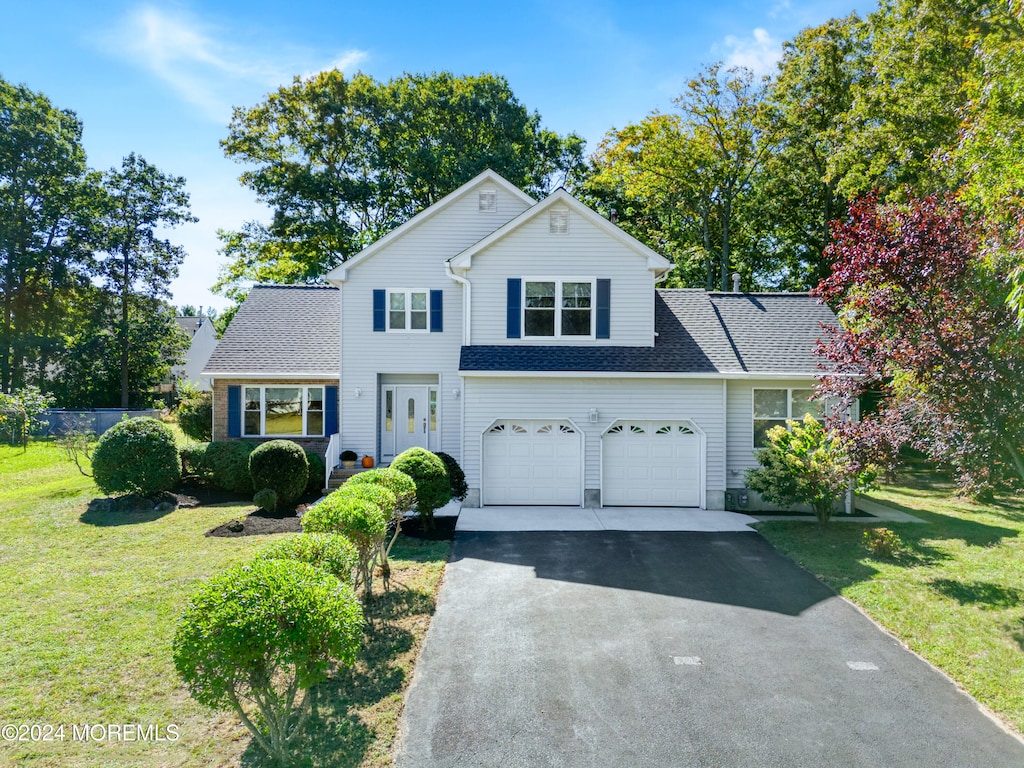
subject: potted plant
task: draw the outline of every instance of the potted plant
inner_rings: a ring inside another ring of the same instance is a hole
[[[349,469],[355,467],[355,463],[358,457],[358,456],[354,451],[348,450],[344,450],[340,456],[343,468]]]

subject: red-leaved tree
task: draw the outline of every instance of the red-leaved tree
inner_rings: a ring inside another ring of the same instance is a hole
[[[883,460],[893,458],[906,443],[957,469],[962,490],[976,494],[1003,484],[1024,486],[1024,337],[1005,301],[1009,288],[997,258],[983,249],[982,225],[951,198],[931,197],[897,205],[880,203],[873,195],[852,203],[848,220],[837,226],[833,243],[826,251],[833,270],[815,292],[836,310],[842,326],[820,343],[819,352],[828,363],[820,392],[848,403],[869,389],[881,389],[886,396],[877,412],[865,416],[859,424],[835,425],[854,438],[861,451]]]

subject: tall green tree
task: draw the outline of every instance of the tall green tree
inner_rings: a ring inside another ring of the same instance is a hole
[[[730,270],[735,269],[748,276],[764,265],[758,263],[759,255],[748,249],[739,259],[734,254],[736,240],[742,237],[740,207],[750,193],[754,177],[769,148],[759,113],[763,104],[764,84],[742,67],[723,71],[721,64],[713,64],[689,82],[686,91],[673,101],[679,114],[653,113],[637,124],[608,133],[592,159],[594,174],[585,186],[592,197],[604,201],[605,206],[620,205],[627,228],[649,245],[674,252],[684,280],[692,284],[697,274],[702,272],[707,289],[728,290]]]
[[[583,141],[576,135],[560,136],[541,127],[539,114],[527,110],[515,97],[505,79],[494,75],[457,77],[450,74],[407,75],[382,83],[360,73],[349,79],[336,70],[293,81],[252,108],[236,108],[224,146],[225,155],[249,166],[239,179],[274,210],[270,224],[249,222],[236,232],[221,232],[224,253],[230,260],[214,289],[238,300],[252,281],[312,282],[374,240],[489,167],[526,190],[538,193],[559,182],[582,160]]]
[[[846,124],[853,101],[853,89],[868,72],[868,43],[865,24],[855,14],[800,31],[793,39],[783,44],[783,55],[769,89],[761,118],[772,147],[754,179],[754,207],[762,248],[775,251],[780,264],[778,286],[793,290],[805,290],[817,284],[829,272],[823,253],[831,241],[831,222],[845,214],[848,202],[839,190],[844,177],[830,165],[830,159],[843,150],[851,140]]]
[[[98,261],[98,272],[118,305],[117,332],[120,360],[120,406],[126,408],[131,402],[132,357],[134,338],[130,321],[133,311],[139,316],[152,309],[154,299],[170,298],[169,283],[176,277],[185,253],[182,248],[158,236],[161,229],[196,220],[191,214],[184,178],[165,174],[133,152],[123,160],[121,168],[108,170],[103,179],[104,193],[95,226]]]
[[[9,392],[29,384],[44,387],[48,367],[60,348],[62,321],[76,287],[88,281],[89,259],[82,247],[79,223],[89,211],[91,190],[86,180],[85,154],[81,142],[82,124],[72,112],[56,108],[44,95],[0,79],[0,306],[0,391]]]

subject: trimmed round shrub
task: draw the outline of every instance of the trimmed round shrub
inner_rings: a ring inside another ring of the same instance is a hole
[[[449,481],[452,498],[461,501],[465,499],[468,493],[468,487],[465,475],[462,469],[456,460],[449,454],[442,452],[436,452],[436,454],[444,463],[449,475]]]
[[[219,441],[209,443],[204,454],[203,461],[204,470],[214,485],[222,490],[248,497],[255,491],[249,471],[249,457],[258,444],[245,441]]]
[[[257,446],[249,456],[249,471],[254,488],[269,488],[276,491],[280,505],[292,505],[304,492],[308,479],[309,467],[305,452],[297,443],[287,440],[271,440]]]
[[[257,559],[284,559],[297,560],[327,571],[344,583],[352,585],[354,572],[358,562],[358,553],[355,545],[344,536],[328,533],[302,533],[293,537],[276,542],[260,552]]]
[[[393,517],[396,506],[396,497],[391,491],[380,485],[363,483],[352,485],[347,482],[334,492],[340,498],[354,498],[369,501],[377,505],[380,509],[386,521]]]
[[[168,427],[156,419],[145,417],[121,421],[102,435],[93,454],[92,465],[94,480],[101,491],[108,495],[131,493],[150,495],[169,490],[181,478],[181,464],[173,433]]]
[[[451,489],[447,470],[443,461],[435,454],[422,448],[414,447],[399,454],[391,463],[391,468],[403,472],[412,478],[416,486],[416,506],[419,517],[429,525],[432,525],[434,511],[448,503],[451,498]]]
[[[412,509],[416,502],[416,485],[410,476],[392,467],[369,470],[356,474],[345,483],[341,488],[363,485],[375,485],[388,489],[395,497],[395,502],[391,517],[397,517]]]
[[[253,502],[261,509],[271,514],[277,511],[278,499],[277,493],[273,489],[267,488],[263,488],[254,494]]]
[[[213,410],[211,393],[195,391],[191,393],[179,403],[176,413],[178,424],[184,434],[191,439],[198,441],[212,441],[212,428]]]
[[[305,491],[306,494],[320,494],[324,487],[326,470],[325,462],[323,456],[315,452],[307,450],[305,453],[309,467],[309,474]]]
[[[309,533],[334,533],[347,537],[361,552],[370,550],[377,546],[386,534],[386,520],[383,512],[378,503],[351,493],[345,495],[335,491],[305,512],[301,521],[303,531]]]
[[[201,586],[191,597],[177,627],[172,645],[174,666],[195,699],[205,706],[242,713],[242,721],[258,742],[281,765],[289,763],[291,745],[307,720],[310,702],[308,690],[327,678],[332,661],[348,667],[355,662],[362,640],[364,621],[361,607],[352,589],[325,571],[292,559],[259,559],[249,564],[234,566]],[[304,695],[294,696],[295,691],[306,691]],[[268,721],[282,727],[268,727]],[[259,700],[264,710],[253,704]]]

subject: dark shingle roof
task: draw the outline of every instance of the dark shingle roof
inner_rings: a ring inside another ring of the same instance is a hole
[[[340,324],[340,295],[337,288],[326,286],[282,286],[258,285],[253,287],[217,345],[204,370],[205,375],[283,374],[302,378],[339,376],[340,368],[338,336]]]
[[[723,293],[710,293],[709,298],[735,350],[744,371],[763,373],[814,373],[822,360],[813,354],[817,340],[825,335],[822,325],[837,326],[837,318],[829,308],[807,294],[787,293],[745,294]]]
[[[481,345],[462,348],[460,366],[461,371],[615,372],[731,373],[815,373],[818,360],[813,355],[814,342],[821,334],[819,322],[833,324],[837,321],[831,311],[806,294],[709,294],[701,289],[656,290],[655,301],[655,326],[658,334],[652,347],[533,345]]]

